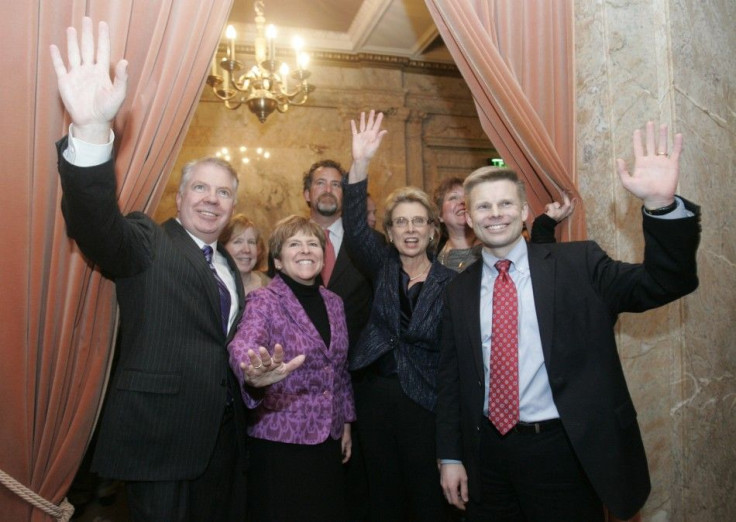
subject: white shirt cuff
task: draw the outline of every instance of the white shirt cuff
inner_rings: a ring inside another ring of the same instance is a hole
[[[99,165],[106,162],[111,158],[114,139],[114,134],[111,129],[109,140],[106,144],[91,144],[78,139],[73,136],[73,125],[70,123],[68,135],[69,137],[67,147],[62,153],[65,159],[71,164],[78,167],[87,167]]]

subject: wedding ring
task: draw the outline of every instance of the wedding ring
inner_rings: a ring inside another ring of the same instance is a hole
[[[657,156],[666,156],[669,154],[666,152],[659,152],[658,151]]]
[[[257,366],[253,366],[254,369],[259,369],[264,365],[261,363]]]

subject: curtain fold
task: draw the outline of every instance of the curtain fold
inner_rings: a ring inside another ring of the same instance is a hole
[[[561,240],[581,239],[585,237],[585,212],[576,186],[575,165],[573,18],[572,0],[519,0],[512,2],[501,0],[425,0],[442,37],[472,93],[482,127],[507,164],[516,170],[526,182],[529,202],[533,215],[541,213],[546,203],[560,199],[560,191],[564,190],[577,199],[578,205],[574,215],[558,227]]]
[[[83,15],[91,16],[95,23],[105,19],[110,25],[113,63],[123,57],[130,61],[128,96],[115,125],[119,203],[124,212],[142,210],[152,214],[174,163],[195,108],[232,2],[212,0],[60,0],[52,2],[16,2],[0,21],[5,65],[3,78],[1,154],[4,164],[0,205],[6,216],[5,226],[0,227],[0,239],[6,248],[0,279],[2,321],[0,383],[0,469],[56,505],[63,499],[80,463],[92,432],[112,354],[116,310],[113,285],[90,266],[67,236],[59,205],[60,197],[54,142],[67,132],[68,121],[62,109],[48,48],[54,42],[66,53],[66,26],[80,27]],[[0,511],[7,520],[50,520],[48,516],[0,485]]]

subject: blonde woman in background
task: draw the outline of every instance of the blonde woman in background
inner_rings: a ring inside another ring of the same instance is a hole
[[[265,254],[265,245],[260,232],[253,222],[241,213],[234,215],[219,237],[219,242],[223,244],[236,263],[243,282],[245,295],[256,289],[265,286],[270,282],[270,278],[259,270],[262,264]]]

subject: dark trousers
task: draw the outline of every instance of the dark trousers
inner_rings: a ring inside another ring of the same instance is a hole
[[[207,467],[202,475],[192,480],[166,481],[135,481],[126,483],[126,491],[131,520],[135,522],[194,522],[205,521],[242,522],[245,518],[246,493],[245,470],[240,469],[238,455],[235,425],[232,406],[225,410],[214,450]]]
[[[357,414],[360,421],[360,435],[363,448],[368,479],[370,520],[379,522],[408,521],[430,522],[447,520],[448,506],[442,495],[436,458],[435,433],[435,415],[404,395],[397,377],[383,377],[368,373],[355,389]]]
[[[561,423],[556,421],[544,425],[538,433],[532,428],[514,429],[502,437],[485,417],[481,422],[480,461],[482,499],[478,502],[471,499],[467,506],[467,521],[472,522],[488,521],[501,522],[602,522],[604,518],[603,506],[582,469]]]
[[[341,441],[328,437],[326,441],[317,445],[292,444],[251,438],[249,470],[249,495],[248,518],[249,522],[343,522],[347,520],[344,490],[344,471],[342,467]]]

